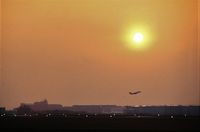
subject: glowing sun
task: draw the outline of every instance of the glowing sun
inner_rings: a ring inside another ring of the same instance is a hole
[[[144,38],[142,33],[138,32],[134,34],[133,39],[134,42],[138,43],[142,42]]]
[[[122,34],[123,38],[122,38],[124,42],[126,47],[131,50],[140,51],[148,51],[146,50],[153,46],[153,43],[155,39],[155,36],[153,28],[150,27],[146,25],[144,25],[138,24],[140,25],[135,24],[134,26],[127,26],[127,29],[126,27],[123,33],[122,31],[123,35]]]

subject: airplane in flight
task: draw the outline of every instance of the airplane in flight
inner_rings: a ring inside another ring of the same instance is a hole
[[[141,91],[138,91],[134,92],[129,92],[130,95],[135,95],[141,93]]]

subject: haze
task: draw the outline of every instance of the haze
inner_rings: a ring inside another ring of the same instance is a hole
[[[198,8],[200,5],[197,0],[1,0],[1,51],[0,106],[4,106],[7,108],[13,108],[17,106],[22,102],[32,102],[41,100],[46,98],[51,103],[59,103],[63,105],[84,104],[105,104],[128,105],[200,105],[199,66],[199,47],[198,34],[200,21],[198,19]],[[139,51],[128,48],[123,40],[127,30],[137,25],[151,28],[150,35],[154,35],[154,40],[149,48],[143,51]],[[130,96],[127,92],[138,90],[143,92],[136,96]]]

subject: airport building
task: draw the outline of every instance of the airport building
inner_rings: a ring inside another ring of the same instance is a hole
[[[127,114],[135,115],[154,116],[173,116],[171,115],[178,116],[200,116],[200,106],[127,106],[107,105],[79,105],[67,106],[63,107],[62,105],[58,104],[48,104],[48,102],[47,100],[43,100],[43,101],[32,103],[34,104],[29,104],[23,103],[17,108],[15,110],[22,113],[41,112],[49,111],[54,112],[52,111],[59,113],[82,113],[101,114]],[[0,111],[5,111],[5,108],[1,108]]]
[[[116,113],[123,113],[125,107],[114,105],[76,105],[63,107],[62,105],[58,104],[48,104],[48,102],[47,100],[43,100],[43,101],[32,103],[34,104],[21,103],[20,106],[15,110],[21,111],[34,112],[51,111],[55,111],[68,112],[85,113],[94,113],[99,114]]]
[[[152,115],[157,116],[155,115],[160,116],[169,116],[173,115],[178,116],[200,116],[200,106],[144,106],[132,107],[128,106],[124,111],[125,114],[129,114],[144,115]]]
[[[33,111],[45,111],[58,110],[62,110],[63,108],[63,106],[59,104],[48,104],[48,102],[45,98],[45,100],[38,102],[34,102],[33,104],[21,103],[20,107],[21,106],[27,106]]]
[[[115,105],[74,105],[71,107],[65,108],[65,110],[70,110],[76,112],[82,112],[91,113],[102,114],[117,113],[123,113],[124,109],[124,107]]]
[[[5,107],[0,107],[0,114],[3,113],[5,113],[6,110]]]

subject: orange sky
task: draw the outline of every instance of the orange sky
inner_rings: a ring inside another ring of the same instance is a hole
[[[177,105],[200,104],[200,92],[197,77],[197,45],[199,45],[197,32],[198,18],[198,11],[197,0],[1,0],[1,70],[0,106],[5,106],[10,109],[17,106],[22,102],[32,102],[47,98],[50,103],[59,103],[64,105],[81,104],[106,104],[129,105]],[[124,37],[131,28],[137,26],[150,28],[148,35],[154,38],[149,48],[141,51],[135,50],[128,47]],[[141,90],[143,93],[135,97],[128,95],[128,91]]]

